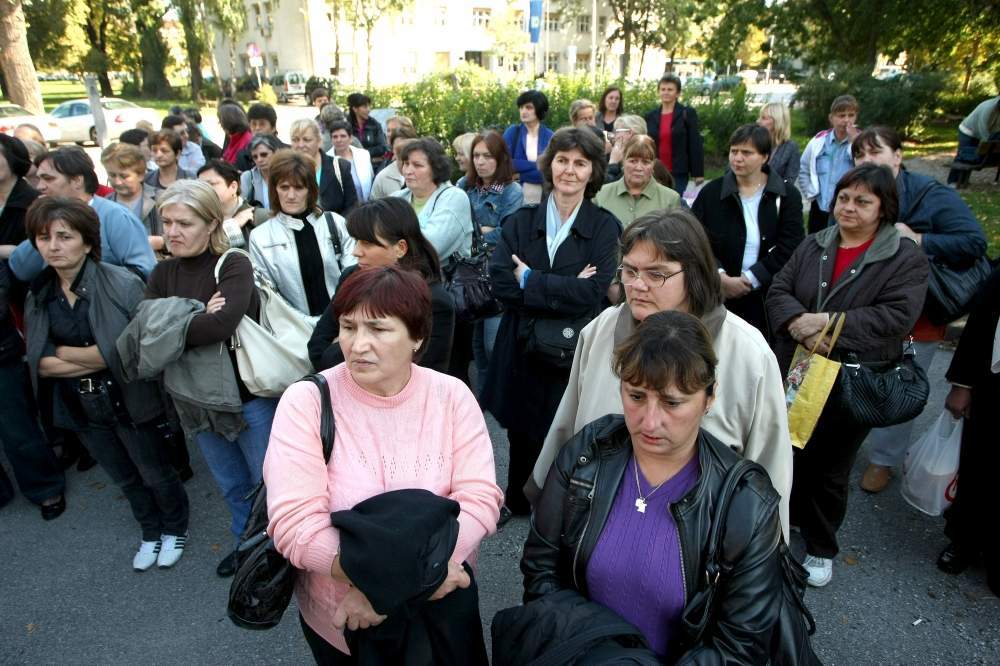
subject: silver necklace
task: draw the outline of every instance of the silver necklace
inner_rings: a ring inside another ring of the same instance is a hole
[[[638,472],[638,461],[634,458],[634,466],[635,480],[638,496],[635,501],[636,510],[640,513],[644,514],[647,507],[647,501],[668,479],[666,479],[655,487],[645,496],[642,495]]]

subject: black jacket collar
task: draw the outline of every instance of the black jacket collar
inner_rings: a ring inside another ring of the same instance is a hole
[[[589,239],[594,237],[600,217],[600,209],[592,203],[590,199],[584,198],[573,224],[572,232],[580,237]],[[547,193],[535,209],[533,215],[533,224],[536,237],[544,237],[546,233],[547,207],[551,193]]]
[[[770,192],[779,197],[786,195],[786,186],[782,178],[765,164],[762,170],[768,175],[768,179],[763,192]],[[724,200],[728,197],[739,194],[738,186],[735,175],[731,170],[727,169],[722,178],[722,185],[720,195],[720,199]]]

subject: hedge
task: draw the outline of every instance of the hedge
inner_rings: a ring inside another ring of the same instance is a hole
[[[431,75],[411,84],[380,87],[367,91],[374,108],[395,108],[398,113],[409,117],[422,134],[434,136],[448,146],[457,135],[489,128],[502,130],[519,119],[515,101],[519,94],[532,86],[530,81],[504,83],[498,80],[495,74],[473,65],[464,65],[450,72]],[[741,86],[734,90],[695,100],[708,155],[721,160],[728,151],[728,138],[739,125],[754,119],[747,105],[745,89]],[[602,82],[595,86],[588,76],[546,76],[539,87],[549,99],[550,109],[544,123],[554,129],[569,124],[569,107],[573,100],[584,98],[597,103],[609,82]],[[656,80],[632,84],[614,81],[622,90],[625,112],[642,115],[659,104]],[[312,78],[307,85],[309,89],[320,84],[330,89],[332,98],[341,104],[353,90],[340,85],[335,79]]]

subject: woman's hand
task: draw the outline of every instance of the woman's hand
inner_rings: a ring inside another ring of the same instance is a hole
[[[828,313],[803,313],[789,323],[788,330],[790,335],[794,339],[807,345],[807,339],[819,334],[831,319]]]
[[[212,314],[221,310],[226,305],[226,299],[221,293],[221,292],[216,291],[206,305],[206,314]]]
[[[471,584],[471,579],[462,565],[453,561],[449,561],[448,566],[448,573],[446,579],[429,599],[431,601],[436,601],[446,596],[458,588],[468,588]]]
[[[747,295],[752,290],[748,280],[742,277],[731,277],[724,273],[720,273],[725,300],[737,298]]]
[[[352,630],[365,629],[376,626],[385,620],[387,616],[378,614],[373,608],[365,595],[357,587],[351,587],[344,599],[339,603],[333,617],[333,624],[339,630],[348,629]]]
[[[829,338],[819,339],[820,333],[818,332],[810,336],[807,336],[804,340],[800,341],[804,348],[811,351],[815,345],[815,352],[826,355],[830,353]]]
[[[588,263],[580,272],[577,277],[579,278],[586,279],[591,277],[597,273],[597,267],[593,266]]]
[[[517,255],[512,255],[512,259],[515,263],[514,272],[514,276],[516,281],[520,284],[523,276],[524,272],[530,269],[528,265],[521,261]]]
[[[247,208],[239,213],[226,222],[233,221],[241,230],[247,223],[253,219],[254,213],[254,208]]]
[[[953,385],[945,401],[945,407],[956,419],[970,416],[971,394],[971,389],[961,386]]]

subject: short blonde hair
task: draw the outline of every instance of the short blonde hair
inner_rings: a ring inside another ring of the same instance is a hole
[[[471,159],[471,151],[472,143],[476,136],[475,133],[468,132],[459,135],[453,140],[452,145],[456,155],[462,154],[467,158]]]
[[[160,195],[157,205],[157,212],[162,215],[162,211],[168,206],[180,204],[187,207],[208,226],[215,225],[210,234],[209,247],[213,254],[220,255],[228,249],[230,245],[222,224],[224,216],[222,204],[215,190],[204,181],[193,179],[182,179],[176,181],[171,185]]]
[[[147,120],[141,120],[136,121],[135,129],[140,129],[146,131],[148,135],[154,134],[157,130],[152,123]]]
[[[121,170],[131,171],[141,176],[146,174],[147,166],[145,158],[142,152],[137,146],[124,143],[114,143],[105,148],[101,155],[101,161],[105,168],[111,166]]]
[[[317,138],[321,138],[320,126],[312,119],[305,118],[294,121],[290,127],[289,136],[291,138],[305,131],[313,132]]]
[[[630,129],[634,134],[641,135],[648,135],[648,127],[644,118],[638,115],[632,114],[626,114],[618,117],[614,122],[614,129]]]
[[[578,116],[580,112],[588,108],[593,109],[596,116],[596,105],[588,99],[578,99],[571,103],[569,111],[571,123],[575,124]]]
[[[789,140],[791,133],[791,125],[790,114],[788,108],[784,103],[778,102],[770,102],[761,107],[759,117],[767,116],[773,120],[772,140],[773,144],[772,149]]]

